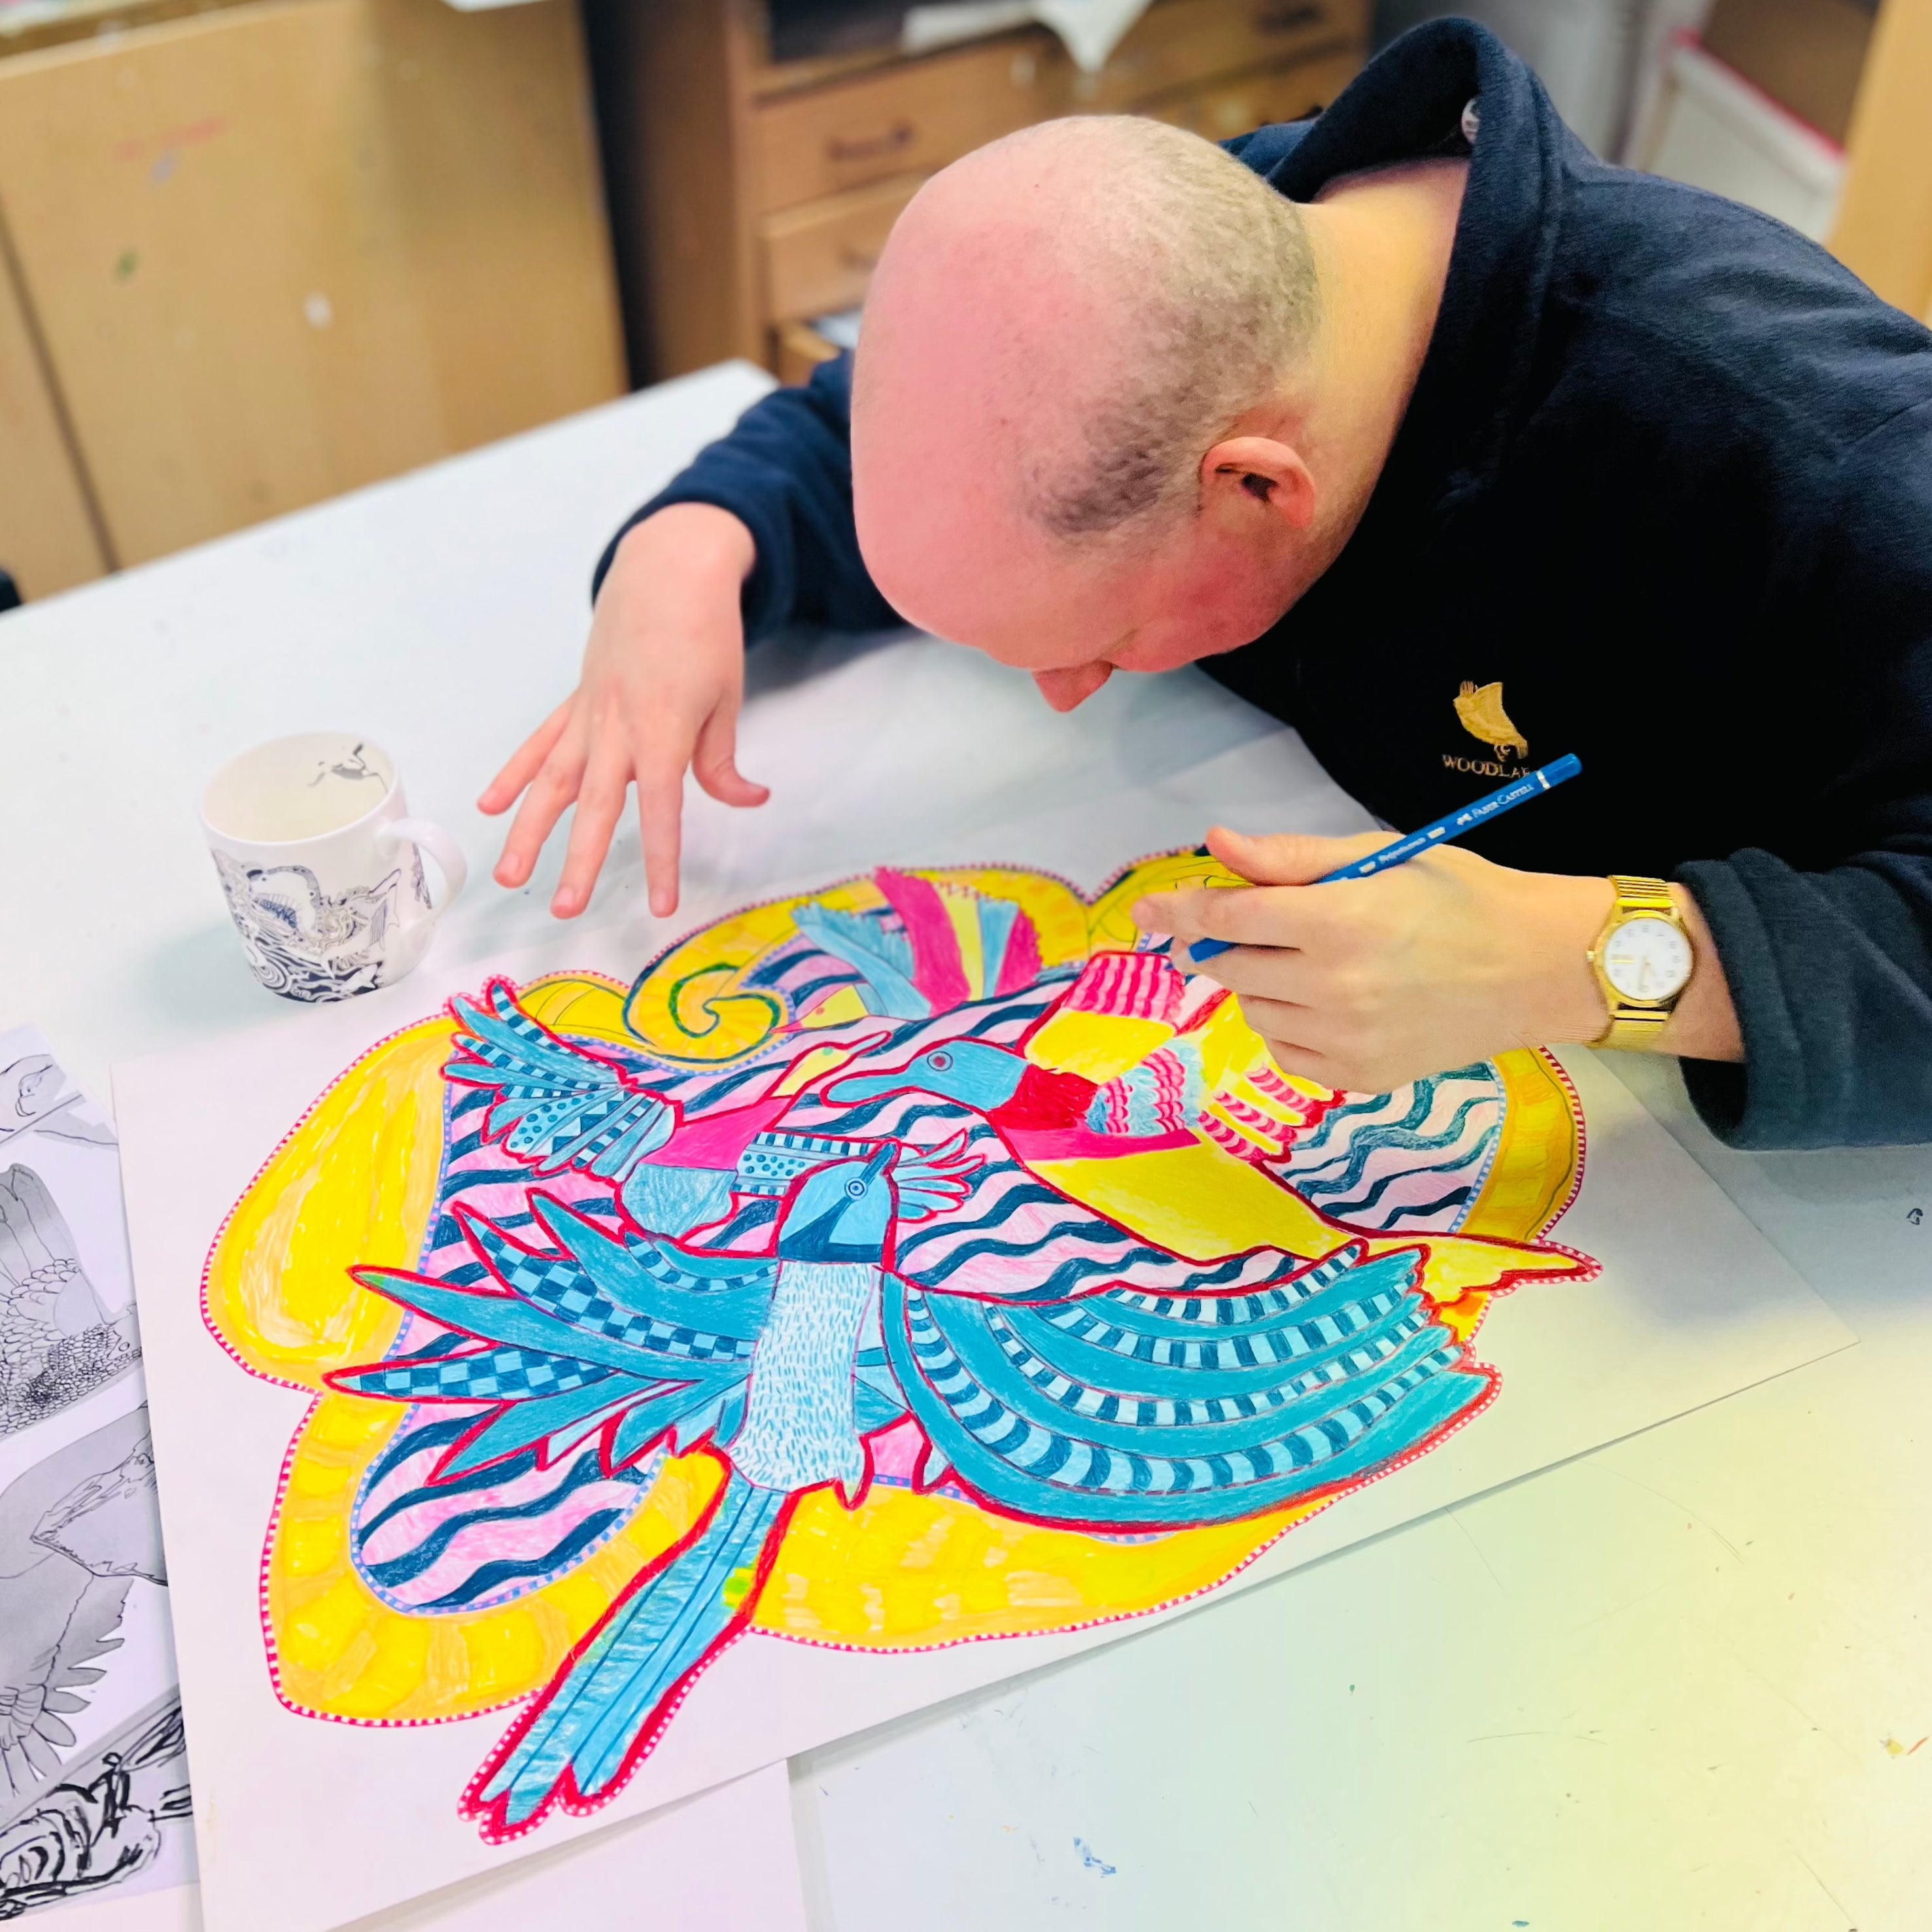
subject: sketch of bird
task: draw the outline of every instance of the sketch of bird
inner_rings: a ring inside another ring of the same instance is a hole
[[[10,1599],[17,1597],[22,1608],[0,1624],[0,1788],[22,1793],[55,1774],[76,1738],[68,1719],[87,1709],[93,1688],[105,1674],[97,1660],[120,1646],[117,1636],[132,1580],[98,1580],[56,1552],[49,1552],[7,1580]]]
[[[110,1466],[90,1473],[34,1518],[0,1540],[0,1787],[25,1792],[56,1772],[76,1739],[69,1720],[86,1709],[104,1671],[100,1661],[121,1646],[118,1630],[133,1583],[138,1578],[164,1584],[152,1450],[146,1435]]]
[[[95,1386],[109,1370],[125,1366],[132,1353],[118,1334],[104,1334],[109,1321],[80,1257],[73,1233],[49,1188],[35,1170],[17,1163],[0,1174],[0,1435],[25,1426]],[[81,1362],[90,1335],[116,1346],[92,1351],[99,1360]]]
[[[27,1054],[0,1069],[0,1136],[29,1125],[59,1100],[65,1078],[51,1055]]]
[[[50,1055],[32,1053],[0,1067],[0,1145],[34,1129],[59,1139],[99,1146],[115,1146],[116,1139],[110,1124],[82,1111],[83,1095],[68,1086],[65,1073]]]
[[[61,1781],[35,1794],[10,1818],[0,1804],[0,1923],[118,1886],[160,1857],[167,1835],[188,1833],[193,1805],[186,1778],[184,1732],[178,1696],[168,1696],[64,1769]]]

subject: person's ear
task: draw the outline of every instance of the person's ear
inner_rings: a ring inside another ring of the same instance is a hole
[[[1256,506],[1264,506],[1290,529],[1304,532],[1313,524],[1316,512],[1316,485],[1306,464],[1292,446],[1268,437],[1250,435],[1231,437],[1216,445],[1204,456],[1200,472],[1203,504],[1209,508],[1251,514]]]

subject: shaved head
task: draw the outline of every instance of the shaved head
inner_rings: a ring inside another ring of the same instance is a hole
[[[1112,565],[1147,552],[1196,510],[1202,458],[1248,411],[1272,398],[1314,334],[1318,310],[1316,271],[1297,208],[1232,157],[1198,136],[1139,118],[1082,116],[1032,128],[979,150],[928,182],[896,225],[872,285],[855,372],[853,416],[855,506],[868,564],[889,598],[928,628],[998,650],[980,615],[991,560],[1004,565],[1004,620],[1026,623],[1025,568]]]
[[[1432,338],[1460,218],[1467,162],[1432,158],[1343,177],[1298,206],[1232,158],[1196,136],[1139,118],[1085,117],[1043,124],[980,149],[928,181],[895,225],[872,280],[852,382],[850,452],[854,517],[862,556],[875,586],[908,621],[1032,674],[1051,704],[1070,710],[1120,670],[1155,673],[1240,648],[1268,633],[1340,556],[1370,502]]]
[[[987,352],[975,360],[1001,387],[982,394],[989,431],[1029,422],[1023,448],[1006,439],[1016,505],[1048,532],[1069,540],[1106,535],[1190,500],[1197,458],[1241,412],[1268,395],[1312,334],[1316,312],[1316,275],[1295,206],[1214,144],[1158,122],[1124,116],[1072,118],[1030,128],[976,152],[927,184],[896,226],[868,304],[868,351],[859,361],[861,409],[874,363],[918,354],[935,288],[953,312],[947,336],[971,328]]]

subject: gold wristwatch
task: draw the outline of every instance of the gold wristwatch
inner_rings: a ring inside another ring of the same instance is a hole
[[[1624,1048],[1653,1048],[1692,976],[1696,961],[1690,934],[1664,880],[1612,874],[1616,902],[1587,956],[1612,1016],[1607,1030],[1591,1045]]]

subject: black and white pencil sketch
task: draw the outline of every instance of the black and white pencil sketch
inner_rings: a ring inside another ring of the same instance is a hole
[[[0,1062],[0,1144],[31,1128],[58,1138],[106,1147],[116,1144],[112,1128],[88,1106],[80,1090],[70,1086],[63,1070],[51,1054],[32,1052]],[[6,1051],[6,1041],[0,1040],[0,1054]]]
[[[146,1876],[152,1882],[184,1882],[194,1875],[190,1798],[179,1696],[171,1694],[72,1766],[60,1780],[44,1787],[0,1826],[0,1923]]]
[[[111,1310],[104,1306],[81,1261],[72,1229],[45,1181],[34,1168],[19,1161],[0,1172],[0,1437],[29,1426],[65,1408],[129,1370],[139,1358],[138,1333],[132,1307]]]
[[[146,1409],[140,1406],[33,1465],[0,1493],[0,1921],[148,1872],[164,1858],[177,1869],[189,1856],[188,1778],[172,1663],[147,1649],[131,1660],[121,1657],[130,1594],[140,1583],[165,1588],[166,1580]],[[112,1710],[136,1701],[137,1714],[104,1731],[98,1708],[116,1670],[146,1672],[147,1683],[116,1682]]]

